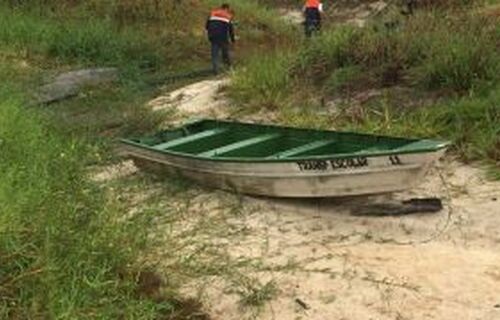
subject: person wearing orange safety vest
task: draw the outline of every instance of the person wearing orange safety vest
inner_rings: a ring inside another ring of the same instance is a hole
[[[321,17],[323,10],[323,5],[320,0],[306,0],[305,4],[303,8],[303,12],[305,19],[304,25],[306,37],[310,37],[315,32],[320,30],[321,26]]]
[[[208,38],[211,44],[211,56],[213,72],[217,74],[219,70],[219,56],[222,52],[222,59],[226,66],[230,67],[231,63],[229,52],[229,42],[235,43],[235,39],[233,25],[232,21],[233,17],[230,8],[228,4],[222,4],[220,7],[212,10],[206,22],[206,29]]]

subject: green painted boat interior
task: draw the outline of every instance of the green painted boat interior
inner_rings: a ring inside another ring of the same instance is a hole
[[[412,153],[436,151],[447,146],[447,142],[423,139],[411,139],[345,132],[305,129],[214,120],[200,120],[175,129],[162,131],[152,136],[132,139],[122,139],[123,143],[159,152],[213,160],[264,161],[284,161],[288,160],[345,157],[353,157],[401,153]]]

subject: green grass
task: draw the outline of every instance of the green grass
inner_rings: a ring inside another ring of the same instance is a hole
[[[50,17],[47,13],[40,14],[33,10],[14,10],[1,5],[0,10],[0,157],[2,174],[0,189],[0,319],[115,319],[123,317],[133,319],[154,319],[164,314],[174,314],[185,306],[173,291],[174,297],[149,296],[141,283],[142,266],[137,263],[138,254],[144,249],[148,221],[138,217],[129,219],[122,218],[125,209],[105,190],[88,180],[87,164],[103,164],[110,156],[108,147],[115,136],[151,130],[159,124],[160,115],[154,115],[142,105],[154,90],[135,70],[146,62],[150,66],[156,64],[160,50],[141,39],[141,33],[119,30],[112,21],[93,18],[82,20]],[[119,83],[103,88],[88,89],[76,99],[41,109],[24,107],[29,94],[44,73],[44,68],[68,68],[68,64],[74,67],[101,65],[117,65],[123,72]]]
[[[204,28],[206,19],[211,7],[221,5],[216,1],[205,1],[187,5],[178,5],[177,1],[171,0],[150,1],[146,0],[136,0],[128,2],[109,1],[69,2],[62,6],[59,1],[48,1],[41,7],[39,1],[26,1],[21,5],[12,6],[0,5],[0,48],[30,59],[34,57],[46,58],[44,62],[95,66],[110,65],[152,69],[175,70],[181,65],[204,61],[209,65],[209,50]],[[241,40],[234,49],[236,61],[241,61],[265,48],[283,45],[288,42],[291,29],[279,19],[275,12],[259,5],[254,1],[229,0],[235,13],[236,31]]]
[[[78,140],[66,139],[50,132],[33,111],[22,107],[21,100],[15,91],[2,85],[0,89],[1,102],[0,107],[0,169],[3,173],[0,183],[0,254],[2,265],[0,272],[0,318],[45,318],[78,319],[93,318],[97,313],[102,318],[116,318],[126,314],[133,318],[152,318],[159,307],[154,303],[137,295],[131,262],[143,243],[145,232],[136,228],[137,221],[118,221],[119,214],[100,189],[86,180],[84,166],[87,150]]]
[[[240,297],[240,304],[243,308],[250,307],[257,308],[257,312],[261,308],[268,302],[276,297],[278,290],[274,281],[269,281],[262,285],[257,279],[246,277],[240,277],[234,281],[233,285],[237,288],[235,291]]]
[[[372,28],[356,29],[349,27],[340,27],[323,35],[302,49],[293,63],[294,74],[313,78],[320,83],[340,68],[351,66],[357,66],[369,73],[377,86],[386,86],[396,84],[406,84],[431,89],[446,89],[458,91],[465,91],[490,81],[498,81],[500,72],[499,58],[495,48],[500,38],[498,26],[493,19],[471,14],[462,14],[450,15],[440,12],[421,12],[397,29],[388,29],[384,26],[376,25]]]
[[[381,24],[362,29],[346,26],[337,27],[306,43],[282,64],[284,58],[278,54],[274,55],[276,61],[270,61],[269,56],[262,57],[262,69],[279,65],[282,70],[295,80],[296,86],[291,88],[288,83],[281,83],[282,91],[294,90],[305,81],[312,81],[320,87],[328,85],[328,81],[340,68],[357,67],[369,74],[374,84],[381,87],[396,84],[405,84],[430,89],[446,89],[462,92],[481,86],[486,82],[495,82],[499,81],[500,67],[499,56],[496,49],[500,38],[500,31],[495,20],[476,14],[459,13],[453,16],[442,12],[422,12],[395,29],[389,29]],[[272,90],[277,91],[275,82],[259,86]],[[245,76],[258,78],[263,72],[259,70]],[[259,62],[255,61],[251,67],[258,67]],[[244,78],[248,82],[256,80]],[[236,79],[243,81],[243,76]]]
[[[157,64],[160,58],[160,53],[153,48],[151,43],[146,42],[140,34],[130,29],[120,31],[110,21],[88,17],[79,21],[41,15],[34,12],[27,11],[13,10],[1,4],[0,9],[0,47],[3,51],[12,52],[29,60],[38,57],[51,59],[52,63],[76,63],[86,65],[122,65],[126,62],[132,62],[135,66]]]
[[[239,101],[248,101],[247,105],[260,108],[274,109],[285,103],[290,87],[291,81],[287,69],[289,57],[280,51],[275,53],[262,55],[251,60],[241,69],[233,77],[234,84],[231,88],[231,96]]]

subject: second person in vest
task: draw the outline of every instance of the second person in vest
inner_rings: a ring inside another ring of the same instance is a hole
[[[323,5],[320,0],[306,0],[303,10],[305,21],[304,25],[305,29],[305,33],[306,37],[311,37],[314,32],[320,31],[321,27],[321,16],[323,12]]]

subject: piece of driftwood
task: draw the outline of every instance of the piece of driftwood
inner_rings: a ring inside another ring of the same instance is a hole
[[[441,199],[432,197],[434,198],[415,198],[399,202],[383,203],[375,203],[357,207],[351,210],[351,214],[357,216],[397,216],[418,213],[433,213],[438,212],[443,209]]]
[[[310,309],[310,306],[302,300],[300,298],[296,298],[295,301],[298,305],[302,307],[303,309],[308,310]]]

